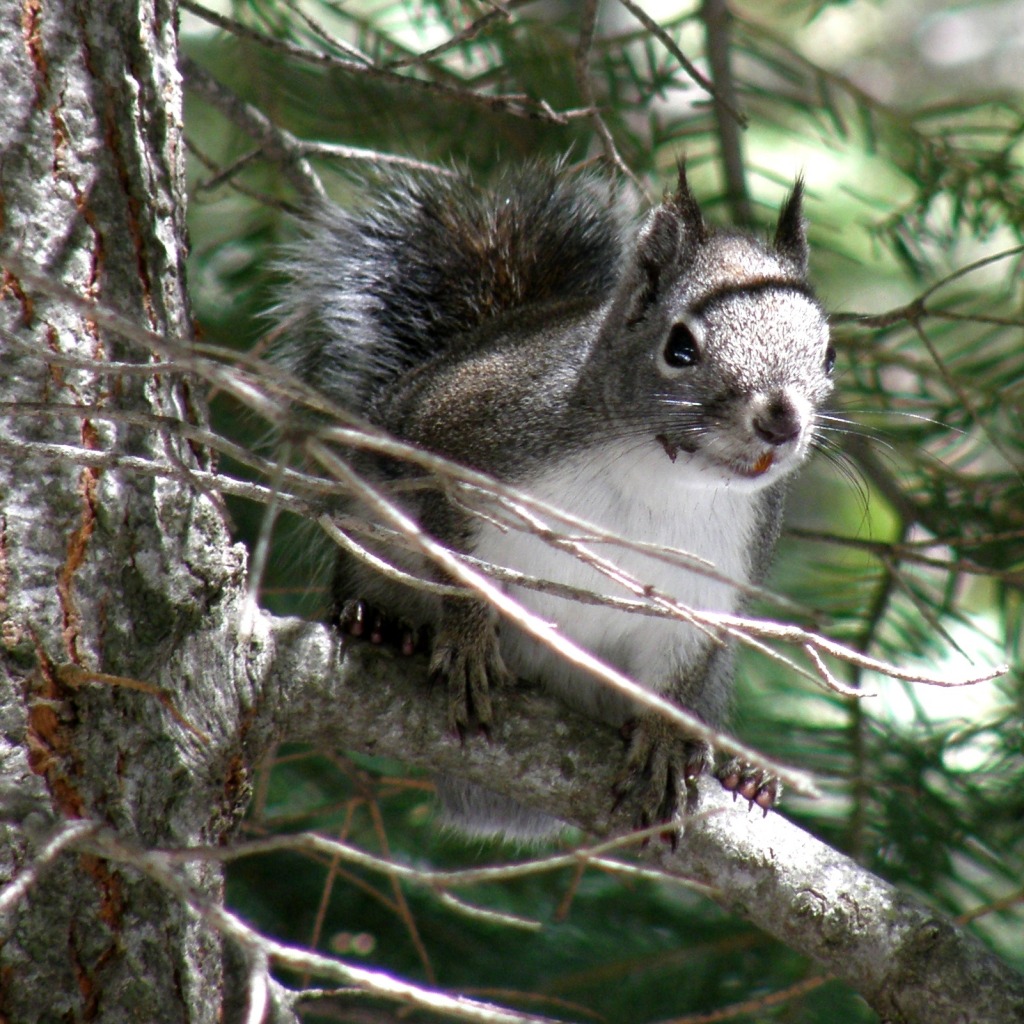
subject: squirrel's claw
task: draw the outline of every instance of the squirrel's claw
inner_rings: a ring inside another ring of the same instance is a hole
[[[366,625],[370,612],[369,606],[361,600],[351,600],[346,602],[338,614],[335,625],[340,632],[345,635],[360,638],[366,634]]]
[[[653,712],[627,722],[621,731],[628,744],[624,762],[613,785],[614,810],[628,802],[636,805],[636,825],[643,828],[660,823],[674,826],[665,834],[674,848],[678,840],[678,827],[673,824],[688,807],[695,792],[691,782],[711,767],[711,747],[706,743],[681,737],[677,728]],[[680,801],[684,790],[687,795],[687,807],[680,807]]]
[[[401,618],[388,614],[363,600],[348,600],[336,617],[336,627],[343,635],[368,641],[372,644],[392,648],[404,656],[411,656],[422,649],[422,631],[417,629]]]
[[[441,636],[435,644],[430,665],[430,680],[432,684],[444,683],[448,698],[448,725],[450,732],[463,741],[472,725],[489,738],[494,717],[491,693],[510,681],[510,675],[500,656],[496,637],[491,637],[480,645],[462,643],[456,644],[446,643]]]
[[[782,791],[782,782],[764,770],[737,759],[732,759],[715,772],[724,789],[733,793],[734,799],[738,795],[746,799],[752,809],[755,804],[760,807],[765,815],[780,799]]]

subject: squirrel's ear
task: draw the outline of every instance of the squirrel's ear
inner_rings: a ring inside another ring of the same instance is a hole
[[[700,209],[688,185],[684,162],[678,164],[678,183],[676,191],[666,196],[662,203],[654,209],[640,233],[637,242],[637,256],[639,265],[663,268],[677,259],[683,251],[706,239],[707,229]]]
[[[803,210],[803,179],[798,177],[790,194],[781,210],[774,238],[774,248],[777,254],[796,268],[802,276],[806,274],[809,254]]]
[[[636,262],[642,273],[659,277],[663,268],[675,260],[682,240],[682,225],[674,212],[665,205],[654,208],[640,229],[636,242]]]
[[[637,236],[635,255],[635,272],[638,277],[630,319],[638,319],[643,316],[645,308],[658,297],[664,279],[675,274],[683,261],[684,253],[706,238],[707,230],[700,210],[688,186],[684,166],[680,163],[678,188],[651,212]]]
[[[664,203],[652,211],[638,233],[632,267],[627,276],[629,299],[627,318],[629,322],[634,323],[642,319],[650,305],[656,301],[660,293],[666,274],[676,264],[682,238],[681,224],[677,215]]]

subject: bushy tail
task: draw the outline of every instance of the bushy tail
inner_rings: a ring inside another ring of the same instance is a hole
[[[326,204],[315,210],[304,225],[304,238],[288,247],[282,266],[288,280],[273,315],[283,326],[280,357],[291,370],[355,412],[365,410],[380,386],[448,347],[453,340],[489,320],[523,307],[569,299],[602,299],[610,293],[618,277],[623,219],[615,188],[605,180],[586,174],[569,174],[564,168],[529,165],[504,174],[493,189],[481,190],[464,175],[400,174],[376,184],[372,205],[353,212]]]

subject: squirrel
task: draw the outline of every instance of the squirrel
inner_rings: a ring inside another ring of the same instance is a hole
[[[683,549],[716,567],[711,575],[655,557],[638,545],[617,550],[613,560],[634,577],[694,609],[732,613],[742,606],[744,586],[763,579],[779,535],[786,484],[813,445],[817,410],[830,393],[834,357],[825,314],[807,282],[808,252],[800,178],[783,204],[771,242],[707,224],[680,163],[677,186],[638,222],[614,185],[600,174],[532,164],[503,173],[492,188],[479,188],[467,174],[394,173],[375,183],[371,202],[353,212],[325,202],[312,212],[282,263],[287,277],[276,315],[284,325],[283,363],[340,405],[407,442],[488,474],[615,534],[650,545]],[[574,707],[622,729],[628,744],[615,786],[615,801],[634,800],[639,825],[673,821],[698,775],[714,767],[711,748],[612,690],[514,626],[475,597],[440,596],[404,585],[344,552],[334,580],[335,615],[345,632],[382,637],[394,622],[431,636],[430,675],[447,686],[450,724],[459,733],[492,723],[491,692],[515,678],[533,679]],[[632,615],[608,605],[572,603],[550,591],[509,585],[516,599],[582,647],[715,727],[725,721],[731,696],[735,644],[679,619]],[[440,491],[408,490],[403,501],[427,532],[454,549],[534,577],[604,593],[609,581],[591,565],[529,533],[474,515]],[[469,783],[445,777],[437,785],[448,822],[467,834],[529,840],[547,837],[564,827],[554,819]],[[717,772],[723,785],[767,810],[779,796],[779,783],[760,770],[732,760]],[[412,473],[384,456],[367,456],[358,468],[382,483]],[[381,548],[374,552],[396,564],[402,557]]]

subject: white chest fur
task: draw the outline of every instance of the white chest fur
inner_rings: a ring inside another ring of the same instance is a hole
[[[709,480],[682,452],[674,464],[655,442],[596,451],[541,474],[524,486],[525,491],[605,530],[632,540],[681,549],[714,565],[718,579],[619,545],[587,543],[586,547],[596,555],[613,562],[637,581],[697,611],[733,611],[737,602],[737,589],[725,580],[748,581],[748,550],[757,522],[758,495],[748,487]],[[586,605],[527,588],[509,587],[514,597],[542,618],[556,623],[566,636],[650,689],[663,692],[700,655],[709,641],[701,631],[683,621],[639,615],[600,605]],[[532,576],[619,597],[633,597],[626,589],[572,554],[555,548],[534,534],[487,525],[473,551],[478,557]],[[535,640],[502,623],[502,651],[508,665],[518,675],[539,680],[590,712],[617,722],[628,715],[623,703]]]

